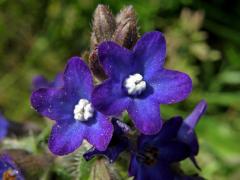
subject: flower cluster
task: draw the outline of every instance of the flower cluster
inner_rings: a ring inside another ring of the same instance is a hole
[[[94,155],[99,154],[105,155],[111,162],[115,161],[121,151],[132,147],[126,135],[129,128],[119,120],[111,117],[120,115],[123,111],[127,111],[135,126],[141,134],[138,139],[137,150],[133,152],[130,165],[129,174],[137,179],[151,176],[153,180],[156,174],[156,169],[162,169],[157,172],[164,179],[175,176],[170,169],[170,164],[177,162],[189,157],[194,161],[194,157],[198,151],[198,146],[197,139],[194,132],[194,128],[196,123],[206,108],[206,103],[202,100],[191,115],[184,121],[179,117],[175,117],[163,123],[161,118],[159,105],[176,103],[186,99],[192,89],[192,83],[189,76],[181,72],[166,69],[163,67],[166,54],[166,43],[163,35],[159,32],[152,32],[144,34],[131,51],[113,42],[109,41],[101,43],[98,48],[99,59],[108,78],[100,84],[94,87],[93,78],[89,69],[82,59],[78,57],[74,57],[69,60],[64,72],[60,77],[63,82],[58,82],[52,83],[40,88],[33,92],[31,99],[32,106],[41,114],[55,121],[49,140],[49,148],[54,154],[61,155],[66,155],[76,150],[81,144],[84,138],[94,147],[84,155],[86,159],[91,159]]]
[[[195,127],[207,108],[206,100],[201,100],[187,117],[173,116],[168,120],[163,120],[160,109],[160,105],[164,104],[168,105],[180,102],[186,99],[192,91],[192,80],[186,73],[164,68],[166,53],[166,42],[164,36],[161,32],[156,31],[145,33],[140,39],[137,26],[137,19],[133,10],[132,6],[128,6],[115,18],[106,6],[100,4],[95,12],[91,42],[88,64],[81,57],[75,56],[69,59],[63,72],[57,74],[53,81],[49,81],[43,76],[38,76],[33,79],[32,86],[31,105],[41,115],[52,120],[53,126],[48,141],[49,150],[54,154],[60,156],[67,155],[77,150],[86,141],[92,146],[82,155],[87,162],[97,156],[102,156],[108,159],[110,165],[115,162],[124,151],[130,156],[128,175],[136,180],[191,180],[204,179],[197,175],[186,175],[179,165],[181,161],[189,158],[197,169],[201,169],[195,158],[199,151],[199,144],[195,131]],[[0,151],[0,179],[9,180],[23,180],[26,173],[22,168],[18,168],[19,163],[15,163],[11,155]],[[0,142],[12,130],[13,122],[6,120],[0,113]],[[27,153],[29,159],[38,162],[34,165],[38,168],[37,164],[45,164],[40,157]],[[127,118],[123,120],[122,112],[127,112]],[[53,158],[43,156],[47,161],[51,162]],[[27,152],[17,151],[21,156]],[[19,124],[17,128],[21,129]]]
[[[103,155],[108,158],[110,162],[113,162],[120,153],[127,149],[127,148],[131,150],[131,160],[129,168],[129,175],[134,177],[138,180],[143,180],[149,178],[152,180],[167,179],[181,179],[190,178],[189,176],[183,177],[185,176],[174,169],[173,164],[185,159],[190,158],[196,167],[199,168],[196,162],[194,157],[198,154],[199,147],[198,142],[194,129],[197,123],[205,111],[207,106],[206,102],[203,100],[199,102],[199,103],[188,117],[183,120],[182,117],[177,116],[172,118],[164,123],[162,128],[160,132],[154,135],[147,135],[141,134],[138,136],[137,145],[135,148],[131,147],[131,140],[126,137],[127,131],[125,131],[129,129],[127,125],[118,120],[113,120],[114,125],[115,125],[113,138],[106,151],[102,152],[97,150],[94,148],[91,149],[84,154],[85,159],[89,160],[97,155]],[[193,179],[200,178],[198,177],[190,177]]]
[[[92,60],[90,63],[91,68],[79,57],[72,57],[68,62],[63,73],[58,75],[54,81],[49,83],[46,79],[41,76],[33,80],[34,91],[31,97],[31,103],[34,109],[42,115],[51,119],[55,122],[52,128],[48,143],[50,151],[57,155],[66,155],[73,152],[80,147],[85,138],[92,146],[84,155],[85,160],[89,160],[98,154],[108,158],[111,164],[117,160],[120,153],[126,150],[131,153],[131,158],[129,168],[129,176],[134,176],[135,180],[154,179],[195,179],[201,177],[193,177],[184,175],[184,173],[179,173],[179,168],[173,168],[175,164],[189,157],[197,168],[198,167],[195,157],[198,153],[199,147],[194,128],[198,121],[205,111],[207,105],[204,100],[200,101],[191,114],[184,120],[180,117],[176,116],[164,122],[161,116],[160,107],[161,104],[173,104],[184,100],[188,97],[192,90],[192,82],[190,77],[184,73],[164,68],[164,64],[166,56],[166,42],[162,32],[154,31],[145,34],[138,40],[134,46],[124,46],[124,43],[117,43],[117,39],[111,40],[112,34],[108,34],[109,38],[101,39],[101,36],[96,36],[99,38],[97,45],[90,57],[95,57],[95,63],[99,63],[97,68],[102,68],[103,72],[106,78],[95,86],[93,74],[97,72],[92,70],[93,64]],[[127,125],[119,118],[124,111],[127,111],[129,118],[132,120],[135,130]],[[112,27],[117,29],[114,24],[104,27],[96,28],[96,33],[105,28],[112,31]],[[105,23],[113,23],[112,17],[101,15],[106,19]],[[104,7],[100,6],[103,12],[107,11]],[[99,26],[103,26],[103,24],[95,23]]]
[[[199,148],[197,139],[194,132],[194,128],[199,119],[205,111],[206,107],[206,101],[201,101],[195,108],[191,114],[183,121],[181,117],[174,117],[164,123],[162,130],[158,134],[150,136],[143,135],[139,136],[138,141],[138,146],[136,151],[132,153],[131,161],[129,169],[129,174],[134,177],[138,180],[143,180],[149,178],[153,180],[168,179],[180,179],[184,176],[176,172],[172,166],[173,164],[178,162],[187,158],[191,158],[194,163],[196,162],[194,158],[198,153]]]
[[[165,69],[163,67],[166,54],[166,44],[163,35],[159,32],[151,32],[145,34],[137,43],[132,51],[122,47],[113,42],[103,42],[98,48],[99,59],[102,64],[105,71],[109,78],[101,84],[94,87],[93,82],[93,78],[89,69],[82,59],[78,57],[74,57],[69,60],[67,65],[63,74],[63,85],[55,88],[52,85],[47,88],[41,88],[33,92],[31,99],[32,106],[40,113],[44,116],[56,121],[51,134],[49,142],[50,150],[54,153],[60,155],[71,153],[81,145],[83,139],[86,139],[99,150],[105,150],[111,139],[113,131],[113,127],[109,120],[109,116],[115,116],[119,115],[125,110],[127,110],[137,129],[142,133],[147,135],[156,134],[161,130],[162,124],[159,107],[160,104],[170,104],[178,102],[185,99],[191,91],[192,85],[190,77],[183,73]]]

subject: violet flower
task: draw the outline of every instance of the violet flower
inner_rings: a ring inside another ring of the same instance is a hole
[[[116,160],[120,153],[127,149],[129,146],[129,141],[127,137],[126,138],[126,133],[130,130],[128,126],[126,124],[115,118],[113,118],[112,121],[113,127],[114,125],[114,130],[112,138],[109,144],[107,149],[104,151],[100,151],[95,148],[94,147],[90,149],[83,155],[86,160],[90,160],[91,159],[95,156],[98,155],[102,155],[107,158],[108,158],[109,162],[112,163]]]
[[[56,121],[56,123],[53,127],[49,140],[49,148],[55,155],[65,155],[71,153],[79,147],[84,139],[85,139],[97,149],[103,151],[106,149],[111,139],[113,131],[113,127],[112,125],[106,116],[96,110],[91,103],[91,96],[93,88],[93,79],[89,69],[85,63],[78,57],[73,57],[68,62],[63,75],[64,86],[61,88],[42,88],[34,92],[31,97],[32,106],[42,115]]]
[[[180,72],[166,69],[163,67],[166,55],[166,43],[163,34],[156,31],[144,34],[131,51],[113,42],[104,42],[99,45],[98,50],[99,59],[104,69],[106,74],[109,78],[95,88],[93,92],[93,103],[99,111],[107,115],[117,115],[126,110],[127,110],[135,125],[143,134],[150,135],[158,133],[162,127],[162,123],[159,106],[161,104],[169,104],[176,103],[185,99],[190,93],[192,89],[192,81],[188,75]]]
[[[6,180],[10,179],[19,180],[24,180],[24,178],[21,173],[17,166],[14,162],[9,156],[5,154],[0,156],[0,179]]]
[[[129,169],[129,175],[134,177],[135,180],[143,180],[147,179],[156,180],[168,180],[181,179],[179,175],[172,169],[172,164],[193,156],[197,155],[198,151],[198,146],[197,139],[194,133],[189,133],[190,132],[194,132],[194,128],[196,124],[200,118],[203,114],[206,108],[206,101],[201,101],[196,107],[192,113],[183,122],[181,117],[175,117],[165,122],[162,129],[158,134],[149,136],[145,135],[141,135],[138,140],[137,150],[132,153],[131,161]],[[187,123],[189,125],[189,129],[185,129]],[[184,133],[184,138],[182,138],[182,134]],[[187,179],[191,177],[186,176]],[[188,137],[185,136],[187,133]],[[191,139],[191,141],[188,140]]]
[[[0,115],[0,142],[4,137],[5,139],[6,134],[7,136],[9,124],[7,120],[1,115],[1,112]]]
[[[63,75],[64,74],[61,73],[57,74],[57,75],[54,80],[50,82],[50,81],[47,80],[44,76],[40,75],[33,78],[32,82],[32,86],[34,90],[36,90],[42,88],[59,88],[63,86],[64,84],[63,79]]]

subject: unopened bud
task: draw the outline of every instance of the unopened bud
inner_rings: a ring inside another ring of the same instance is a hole
[[[97,38],[96,40],[96,36],[94,32],[92,32],[90,42],[90,49],[93,50],[97,47],[98,43]]]
[[[98,5],[95,11],[93,18],[93,30],[92,37],[91,39],[96,42],[91,42],[91,44],[95,44],[96,43],[98,44],[102,42],[107,40],[111,40],[111,39],[116,27],[116,24],[115,19],[108,7],[104,5]]]
[[[135,44],[138,38],[137,21],[136,15],[134,10],[133,7],[134,6],[128,6],[122,9],[116,18],[117,26],[116,24],[116,29],[113,36],[113,41],[117,42],[120,45],[127,48],[131,49]]]
[[[101,80],[105,80],[107,77],[102,67],[102,66],[99,61],[98,56],[98,50],[96,49],[94,50],[90,53],[89,60],[89,65],[92,72],[95,76],[97,79]]]

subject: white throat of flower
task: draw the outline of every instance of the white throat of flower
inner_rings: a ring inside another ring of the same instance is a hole
[[[125,79],[124,83],[124,87],[126,88],[129,95],[140,95],[146,88],[146,83],[143,79],[143,76],[140,74],[137,73],[133,75],[129,75],[129,77]]]
[[[86,99],[80,99],[78,103],[78,104],[75,105],[74,112],[74,119],[76,120],[83,121],[87,121],[91,118],[93,117],[94,113],[94,109],[91,103]]]

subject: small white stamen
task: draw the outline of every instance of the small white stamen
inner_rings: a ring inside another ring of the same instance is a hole
[[[124,87],[126,88],[129,95],[140,95],[146,88],[146,83],[143,79],[142,75],[137,73],[133,75],[131,75],[127,78],[125,79],[124,83]]]
[[[94,113],[94,109],[91,103],[86,99],[80,99],[77,105],[75,105],[74,112],[74,119],[77,120],[82,121],[86,121],[92,117],[93,117]]]

